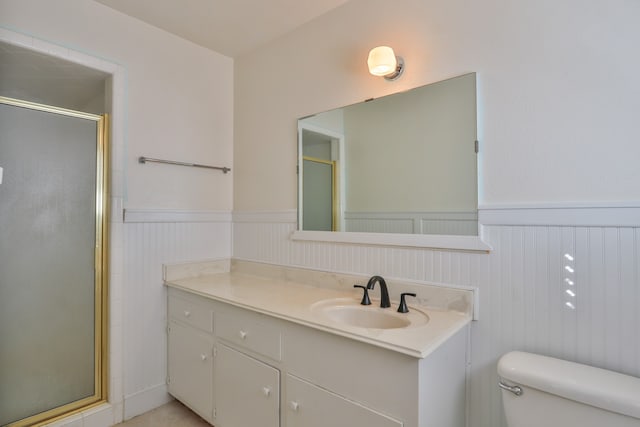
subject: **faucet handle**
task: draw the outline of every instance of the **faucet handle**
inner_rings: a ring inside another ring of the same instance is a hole
[[[416,293],[401,293],[400,303],[397,312],[404,313],[408,313],[409,311],[405,300],[405,296],[409,296],[416,297]]]
[[[368,293],[368,289],[366,286],[360,285],[355,285],[352,287],[357,288],[362,288],[364,291],[363,297],[361,303],[361,305],[370,305],[371,303]]]

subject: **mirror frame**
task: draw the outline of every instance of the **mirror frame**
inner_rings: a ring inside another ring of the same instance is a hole
[[[478,221],[478,235],[446,235],[424,234],[379,233],[363,232],[323,231],[301,230],[302,218],[302,212],[300,208],[300,203],[302,196],[302,174],[298,172],[298,188],[297,229],[291,235],[291,239],[295,241],[307,241],[356,244],[380,246],[394,246],[416,248],[423,248],[480,252],[489,253],[493,248],[482,240],[482,226]],[[297,150],[298,169],[300,172],[300,164],[302,155],[300,137],[301,129],[300,120],[306,117],[302,117],[298,122],[298,128],[296,144]],[[416,88],[472,73],[476,75],[476,89],[477,87],[477,73],[473,72],[447,78],[422,85]],[[397,93],[410,91],[415,88],[410,88]],[[479,178],[475,184],[479,187]],[[480,170],[477,164],[478,176]],[[476,90],[476,104],[477,102],[477,88]],[[476,188],[477,194],[480,189]]]

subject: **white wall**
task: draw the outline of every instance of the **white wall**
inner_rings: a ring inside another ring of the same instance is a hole
[[[636,161],[640,156],[640,145],[632,143],[632,136],[640,134],[640,123],[635,118],[640,108],[640,58],[635,54],[640,28],[636,24],[640,3],[632,0],[595,1],[486,1],[480,2],[428,0],[353,0],[255,52],[236,59],[235,138],[234,146],[236,171],[234,208],[238,210],[294,209],[296,205],[295,148],[295,120],[303,116],[473,71],[478,72],[480,161],[480,205],[549,202],[640,201],[640,171]],[[382,43],[391,45],[406,61],[406,72],[397,82],[390,83],[366,73],[367,50]]]
[[[536,352],[640,376],[639,318],[640,210],[623,206],[640,206],[640,146],[631,141],[640,132],[640,122],[634,119],[640,109],[640,57],[634,54],[640,35],[640,3],[633,0],[595,1],[528,1],[354,0],[255,52],[236,59],[234,208],[238,213],[234,226],[234,256],[243,259],[336,271],[478,286],[480,295],[480,320],[472,324],[469,427],[505,427],[495,369],[499,355],[514,349]],[[493,249],[490,254],[293,241],[289,237],[296,226],[295,126],[296,118],[473,71],[478,73],[479,141],[479,203],[484,206],[527,205],[532,209],[480,210],[481,233]],[[366,56],[369,48],[388,43],[406,60],[406,73],[392,84],[366,74]],[[566,253],[574,257],[576,301],[567,294]],[[573,209],[540,209],[563,204]]]
[[[232,173],[150,164],[137,164],[138,155],[232,166],[233,63],[231,59],[185,41],[92,1],[77,0],[45,1],[0,0],[0,39],[114,74],[107,84],[107,103],[113,106],[112,151],[109,322],[109,405],[75,415],[56,424],[62,426],[105,427],[158,406],[169,399],[165,387],[166,361],[164,326],[166,322],[165,291],[161,277],[161,263],[179,261],[230,257],[231,242]],[[127,221],[123,223],[123,207],[127,207]]]
[[[126,151],[125,155],[126,175],[125,207],[131,208],[195,209],[200,210],[230,210],[232,206],[232,175],[210,170],[153,164],[142,165],[137,163],[138,156],[162,158],[232,167],[233,109],[233,60],[184,40],[92,1],[64,0],[53,2],[38,0],[0,0],[0,26],[11,29],[122,65],[126,71]]]

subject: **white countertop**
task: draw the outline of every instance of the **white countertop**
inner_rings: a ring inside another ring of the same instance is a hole
[[[239,272],[211,274],[203,276],[169,280],[165,281],[167,286],[285,320],[419,358],[425,358],[441,344],[470,322],[471,318],[468,314],[456,311],[433,308],[408,304],[410,309],[416,309],[429,315],[429,321],[423,325],[394,329],[371,329],[346,325],[331,320],[311,308],[313,304],[323,300],[337,298],[347,298],[360,302],[362,290],[347,291],[318,287],[240,273]],[[384,310],[396,310],[398,302],[392,300],[392,307]],[[372,299],[372,309],[377,309],[378,300]]]

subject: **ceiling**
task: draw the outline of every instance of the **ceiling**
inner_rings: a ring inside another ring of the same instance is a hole
[[[283,35],[325,13],[347,2],[347,0],[173,0],[95,0],[98,2],[183,38],[227,56],[236,57],[253,50]]]

